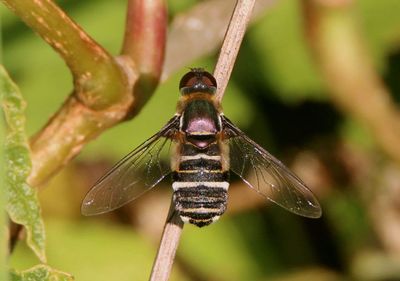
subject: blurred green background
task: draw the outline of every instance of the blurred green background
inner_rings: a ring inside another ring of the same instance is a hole
[[[320,220],[305,219],[263,202],[238,183],[234,183],[228,212],[217,223],[202,229],[185,226],[171,280],[400,280],[400,250],[394,242],[400,222],[399,204],[392,224],[376,215],[383,213],[375,209],[386,205],[387,198],[378,194],[384,188],[394,188],[400,195],[399,170],[381,152],[364,126],[336,108],[330,100],[329,92],[312,58],[303,33],[303,16],[299,1],[279,0],[251,25],[244,40],[223,104],[225,114],[251,137],[294,169],[315,192],[322,202],[323,216]],[[80,203],[90,186],[114,163],[162,127],[174,112],[179,93],[177,86],[180,78],[188,69],[184,68],[176,72],[160,86],[149,102],[134,119],[109,130],[85,147],[81,154],[58,175],[42,188],[40,194],[47,231],[48,261],[50,265],[72,274],[79,280],[147,280],[161,235],[161,228],[167,213],[171,192],[167,181],[131,204],[110,214],[87,218],[80,216]],[[27,101],[27,131],[30,136],[38,131],[60,106],[72,89],[72,80],[66,65],[55,52],[7,9],[1,5],[4,64]],[[394,100],[400,101],[400,16],[400,2],[396,0],[360,0],[355,3],[355,13],[374,65],[393,95]],[[71,1],[56,2],[97,41],[112,54],[117,55],[122,42],[127,1]],[[10,261],[15,268],[22,269],[38,263],[23,243],[19,243]],[[177,14],[190,10],[198,1],[170,0],[168,3],[171,21]],[[188,67],[203,66],[212,72],[217,56],[216,52],[192,62]],[[387,237],[384,233],[392,233],[394,238]]]

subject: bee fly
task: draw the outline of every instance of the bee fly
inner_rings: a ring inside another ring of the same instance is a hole
[[[126,156],[95,184],[85,197],[82,206],[82,214],[93,215],[104,213],[118,208],[139,196],[156,185],[167,175],[172,174],[173,202],[182,220],[201,227],[209,224],[216,220],[225,212],[227,204],[230,170],[237,174],[247,185],[271,201],[296,214],[307,217],[316,218],[321,216],[321,208],[315,197],[302,181],[277,159],[249,138],[223,115],[221,108],[214,98],[217,86],[215,78],[209,73],[200,68],[195,68],[183,76],[179,85],[181,96],[178,102],[176,114],[162,129]],[[167,153],[172,157],[169,165],[160,160],[161,155]]]

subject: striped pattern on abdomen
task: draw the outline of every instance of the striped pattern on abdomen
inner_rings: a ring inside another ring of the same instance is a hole
[[[213,143],[207,149],[199,149],[191,144],[183,144],[178,170],[173,173],[173,188],[174,192],[173,197],[176,209],[179,213],[182,220],[196,225],[200,227],[208,225],[219,218],[225,212],[228,196],[227,192],[229,185],[228,179],[229,175],[228,171],[222,171],[221,157],[217,143]]]

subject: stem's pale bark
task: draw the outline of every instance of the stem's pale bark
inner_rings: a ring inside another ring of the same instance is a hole
[[[224,91],[228,81],[243,37],[249,20],[254,3],[254,1],[246,0],[238,0],[226,34],[215,71],[219,80],[217,80],[218,85],[222,85]],[[150,278],[151,281],[164,281],[169,279],[176,251],[178,246],[181,233],[183,227],[183,223],[175,209],[174,202],[171,202],[170,213],[166,223],[157,255],[154,262],[152,272]],[[219,102],[223,96],[223,92],[219,90]],[[233,48],[231,54],[229,54],[229,48]]]
[[[167,219],[162,236],[159,248],[152,270],[150,280],[153,281],[159,281],[168,280],[171,272],[173,263],[181,234],[184,224],[179,215],[175,210],[174,202],[171,202],[170,213]]]
[[[216,95],[216,100],[221,103],[228,82],[243,38],[249,21],[251,17],[252,11],[256,0],[238,0],[227,31],[225,37],[214,72],[218,87]]]

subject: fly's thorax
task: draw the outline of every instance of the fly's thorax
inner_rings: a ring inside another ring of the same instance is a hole
[[[217,136],[221,131],[221,118],[220,114],[211,101],[204,99],[195,99],[189,102],[188,102],[181,115],[180,126],[180,130],[185,137],[186,141],[191,143],[199,148],[206,148],[211,144],[217,142]]]
[[[211,103],[216,110],[221,113],[222,113],[222,107],[220,103],[216,100],[214,95],[207,93],[199,92],[195,92],[190,94],[184,95],[180,97],[177,103],[177,108],[176,110],[177,114],[182,114],[188,105],[192,102],[196,100],[206,100]]]

